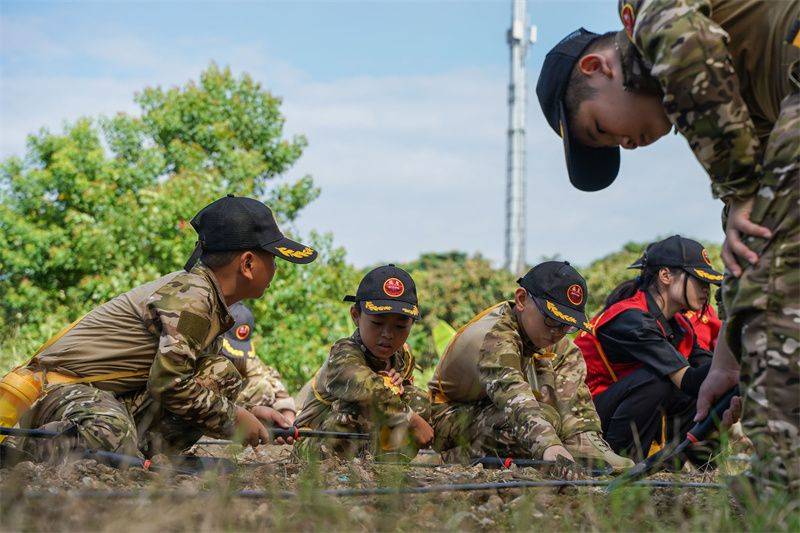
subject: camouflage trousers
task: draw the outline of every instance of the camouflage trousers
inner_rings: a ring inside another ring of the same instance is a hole
[[[431,418],[434,431],[434,448],[441,453],[446,461],[462,462],[472,457],[487,455],[510,456],[520,458],[541,458],[543,450],[532,450],[529,443],[537,440],[535,435],[530,435],[530,428],[517,427],[505,411],[487,399],[472,403],[451,402],[433,405]],[[601,424],[585,381],[586,367],[578,352],[558,354],[552,359],[545,358],[534,359],[534,363],[528,370],[528,381],[536,383],[534,393],[540,405],[539,417],[555,429],[558,436],[562,442],[579,433],[601,431]]]
[[[419,449],[409,434],[409,428],[407,424],[390,427],[380,422],[380,416],[367,406],[359,408],[350,403],[336,401],[315,413],[313,417],[303,416],[304,411],[298,419],[298,426],[325,431],[367,433],[374,435],[372,441],[330,438],[308,438],[301,441],[296,447],[298,453],[304,456],[329,457],[329,456],[352,457],[369,452],[376,456],[389,455],[397,458],[414,459]],[[427,421],[430,421],[430,403],[425,392],[415,387],[407,387],[401,398],[409,408]]]
[[[727,339],[741,366],[740,387],[744,394],[743,428],[757,450],[751,470],[757,482],[764,486],[776,484],[800,491],[800,142],[800,93],[794,93],[783,100],[780,116],[769,138],[764,157],[765,176],[754,203],[751,220],[772,229],[772,239],[749,238],[746,243],[761,256],[757,265],[742,265],[744,272],[739,279],[727,276],[723,286],[723,301],[728,318]]]
[[[204,433],[204,429],[160,407],[146,389],[120,395],[85,384],[61,384],[48,387],[43,395],[21,421],[21,426],[60,432],[75,426],[76,433],[53,439],[22,439],[18,446],[39,461],[56,460],[76,450],[101,450],[147,458],[157,453],[179,453],[191,447]],[[231,400],[237,396],[241,387],[241,376],[231,363],[221,355],[200,359],[195,377],[199,383],[214,383],[214,389]]]
[[[280,374],[274,369],[269,367],[256,357],[247,357],[242,368],[239,369],[243,377],[243,387],[235,402],[247,408],[260,405],[273,408],[279,411],[288,410],[292,412],[296,411],[295,402],[282,382]]]

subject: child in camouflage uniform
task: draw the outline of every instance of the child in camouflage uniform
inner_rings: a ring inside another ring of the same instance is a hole
[[[634,465],[631,460],[615,454],[600,436],[600,423],[585,381],[586,367],[578,349],[565,335],[587,326],[584,310],[586,295],[586,282],[568,263],[551,261],[535,266],[521,279],[513,301],[502,302],[482,312],[457,332],[435,369],[429,388],[433,399],[432,420],[435,433],[434,448],[442,453],[445,460],[466,460],[471,457],[487,455],[552,460],[562,457],[571,461],[578,458],[607,463],[619,471]]]
[[[44,374],[45,392],[21,421],[20,426],[60,431],[75,426],[78,436],[63,443],[26,438],[20,445],[41,460],[54,450],[62,452],[73,447],[148,456],[187,449],[203,434],[226,439],[238,434],[251,446],[271,441],[262,421],[287,427],[291,424],[275,410],[260,405],[247,409],[235,403],[243,381],[231,362],[220,354],[220,336],[234,324],[228,306],[243,298],[260,298],[275,274],[274,257],[303,264],[315,260],[316,251],[283,237],[268,207],[254,199],[227,196],[205,207],[190,222],[200,236],[195,251],[183,271],[175,272],[116,297],[88,313],[47,344],[30,360],[29,368]]]
[[[427,446],[433,437],[433,431],[429,425],[430,405],[425,393],[413,385],[414,359],[405,343],[415,320],[420,317],[415,285],[409,274],[392,264],[372,270],[362,279],[355,296],[347,296],[344,300],[354,302],[349,312],[357,330],[351,336],[337,341],[332,347],[328,358],[305,388],[309,390],[296,421],[297,427],[340,432],[369,432],[375,435],[373,450],[378,453],[397,453],[412,459],[421,447]],[[364,441],[340,439],[307,439],[299,445],[305,452],[351,456],[367,450]]]
[[[253,314],[250,309],[239,301],[228,308],[235,322],[233,327],[222,336],[221,354],[232,362],[243,378],[243,384],[242,389],[236,399],[236,403],[247,408],[262,405],[276,410],[284,416],[290,423],[294,422],[296,411],[294,400],[285,387],[277,370],[266,365],[256,355],[252,338],[255,323]]]

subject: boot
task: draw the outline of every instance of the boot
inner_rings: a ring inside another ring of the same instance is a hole
[[[630,459],[616,454],[597,432],[590,431],[577,434],[563,441],[564,446],[573,456],[577,460],[583,459],[595,464],[601,461],[609,464],[616,473],[633,467],[635,463]]]

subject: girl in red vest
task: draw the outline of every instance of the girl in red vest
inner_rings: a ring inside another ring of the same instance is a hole
[[[629,268],[642,269],[639,277],[619,285],[609,296],[604,310],[591,320],[592,333],[582,332],[574,343],[581,349],[587,365],[587,382],[600,418],[604,437],[616,452],[640,457],[648,455],[652,444],[674,437],[682,438],[692,424],[698,390],[709,369],[712,354],[699,346],[691,324],[682,313],[686,311],[702,312],[708,305],[711,283],[720,284],[723,276],[712,267],[706,251],[700,243],[676,235],[648,246],[643,256]]]

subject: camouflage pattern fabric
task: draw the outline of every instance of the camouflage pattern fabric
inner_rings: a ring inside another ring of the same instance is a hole
[[[486,390],[486,397],[476,402],[444,402],[435,404],[432,408],[435,449],[452,457],[497,454],[540,459],[545,449],[579,433],[590,431],[600,432],[600,422],[585,382],[586,368],[579,349],[566,337],[551,347],[537,349],[529,342],[509,305],[508,312],[504,313],[488,331],[481,346],[478,364],[481,383]],[[465,329],[461,334],[469,335]]]
[[[340,439],[305,439],[298,447],[299,452],[305,454],[352,456],[370,450],[374,453],[397,452],[413,457],[417,451],[407,434],[409,418],[415,413],[428,420],[430,416],[430,405],[426,393],[413,385],[414,358],[406,346],[394,353],[387,362],[374,357],[362,343],[357,330],[350,338],[341,339],[334,344],[327,360],[312,379],[312,391],[302,407],[295,423],[296,427],[334,431],[374,433],[376,437],[372,442]],[[403,395],[390,387],[378,372],[386,371],[390,368],[403,375]]]
[[[738,279],[727,276],[722,289],[727,341],[742,365],[740,384],[744,392],[743,427],[757,449],[751,473],[762,488],[776,483],[800,491],[800,309],[800,164],[800,97],[797,92],[799,49],[785,42],[788,27],[797,19],[797,2],[767,3],[750,12],[756,17],[768,9],[786,10],[788,15],[767,21],[770,28],[747,28],[748,35],[736,35],[737,39],[780,39],[779,60],[771,63],[787,70],[771,76],[762,93],[781,94],[779,114],[764,144],[759,138],[744,98],[758,100],[752,79],[749,92],[743,95],[733,62],[750,60],[744,57],[732,58],[729,52],[730,37],[713,19],[712,9],[722,3],[709,0],[620,0],[619,7],[623,25],[630,28],[629,37],[663,90],[665,110],[673,124],[686,137],[694,153],[711,177],[713,194],[721,199],[755,197],[751,220],[772,229],[772,239],[746,238],[746,244],[761,256],[757,265],[741,264],[744,274]]]
[[[55,455],[62,457],[71,451],[85,449],[112,451],[142,457],[162,453],[176,453],[186,450],[206,432],[207,428],[186,421],[183,417],[162,408],[147,389],[120,396],[108,391],[101,390],[87,384],[61,384],[50,386],[22,421],[20,426],[60,431],[74,425],[78,431],[75,439],[23,439],[20,443],[21,448],[40,460],[56,459]],[[214,392],[230,401],[240,393],[241,377],[233,365],[221,355],[202,358],[193,379],[197,386]],[[219,429],[207,433],[217,437],[230,436],[224,423]]]
[[[740,84],[728,46],[729,35],[711,18],[715,2],[708,0],[618,0],[619,13],[630,38],[650,73],[658,82],[662,91],[664,108],[670,120],[688,141],[698,160],[711,177],[713,195],[718,198],[753,196],[758,187],[763,172],[760,157],[762,147],[746,103],[740,90]]]
[[[203,385],[196,377],[200,358],[214,356],[217,361],[221,345],[220,336],[233,325],[233,320],[221,300],[221,293],[211,272],[200,263],[193,268],[191,274],[202,274],[206,279],[190,276],[178,276],[155,292],[148,301],[152,328],[159,336],[159,343],[150,371],[148,382],[148,391],[166,410],[210,434],[228,437],[233,434],[235,421],[235,403],[219,393],[216,387]]]
[[[237,404],[249,409],[254,406],[266,406],[280,411],[287,410],[294,412],[296,411],[295,403],[282,381],[279,373],[274,369],[269,367],[256,357],[245,357],[240,371],[244,381],[242,391],[236,399]]]
[[[728,277],[723,286],[723,299],[728,316],[727,339],[735,354],[742,360],[741,386],[745,393],[743,409],[743,424],[745,432],[754,444],[759,461],[753,464],[752,473],[766,486],[775,482],[789,485],[795,492],[800,491],[800,316],[800,161],[800,93],[795,93],[784,100],[780,117],[768,141],[764,157],[765,175],[756,197],[751,219],[772,229],[773,239],[748,238],[746,243],[761,256],[757,265],[742,265],[744,272],[740,278]]]

